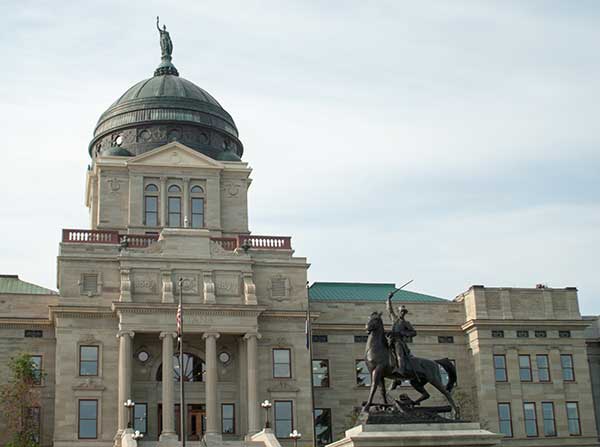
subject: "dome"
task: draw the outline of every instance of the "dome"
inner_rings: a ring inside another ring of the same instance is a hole
[[[114,146],[110,148],[109,149],[102,152],[102,155],[113,156],[127,156],[129,157],[133,155],[127,150],[121,147],[117,146]]]
[[[89,153],[93,158],[119,142],[119,146],[136,156],[172,141],[178,141],[191,148],[216,159],[225,151],[230,151],[239,159],[243,153],[243,146],[238,137],[238,132],[232,117],[213,96],[192,82],[181,77],[172,62],[170,54],[167,50],[172,51],[172,44],[169,37],[169,46],[163,48],[163,36],[161,32],[162,60],[153,77],[140,81],[125,91],[100,117],[94,131],[94,135],[89,147]]]
[[[238,162],[242,160],[241,159],[238,155],[238,154],[230,150],[226,150],[224,151],[219,153],[216,159],[220,161],[234,161]]]

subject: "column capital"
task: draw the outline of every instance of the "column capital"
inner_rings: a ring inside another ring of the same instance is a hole
[[[202,336],[203,339],[206,339],[210,337],[214,337],[216,341],[220,336],[220,333],[216,332],[204,332]]]
[[[135,336],[135,332],[130,330],[119,330],[116,335],[117,338],[120,338],[126,335],[132,338]]]
[[[254,337],[258,340],[259,340],[263,337],[262,336],[260,333],[256,332],[248,332],[242,337],[246,340],[250,339],[250,338]]]
[[[175,338],[177,337],[177,333],[168,331],[166,332],[160,332],[159,337],[161,339],[165,339],[163,338],[171,336],[169,337]]]

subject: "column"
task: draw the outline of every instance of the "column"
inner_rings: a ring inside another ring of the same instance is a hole
[[[160,337],[162,340],[162,432],[159,439],[161,441],[172,439],[177,439],[175,430],[174,413],[174,383],[173,360],[173,340],[177,335],[172,332],[161,332]]]
[[[220,337],[220,333],[206,333],[202,335],[206,342],[205,350],[206,378],[205,386],[206,404],[206,434],[217,434],[221,432],[218,428],[217,405],[217,363],[216,340]]]
[[[124,402],[132,397],[131,390],[132,340],[134,336],[134,331],[120,331],[116,334],[119,342],[118,385],[118,432],[122,432],[127,428],[128,416],[128,411],[124,406]]]
[[[162,176],[164,177],[160,177],[159,203],[159,225],[163,227],[167,227],[167,219],[166,215],[167,205],[167,190],[166,192],[167,184],[167,177]]]
[[[248,383],[247,387],[248,393],[248,434],[251,435],[260,431],[258,412],[259,412],[258,407],[259,406],[257,389],[257,342],[262,336],[258,333],[247,333],[243,338],[246,339],[247,349],[247,371]]]

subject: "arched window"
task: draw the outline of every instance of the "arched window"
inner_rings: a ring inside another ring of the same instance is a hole
[[[192,228],[204,228],[204,208],[205,204],[204,191],[202,187],[198,185],[193,185],[190,190],[190,197],[191,219],[191,224]]]
[[[158,226],[158,187],[154,184],[149,184],[145,186],[144,201],[144,224],[148,226]]]
[[[183,376],[185,382],[204,382],[205,365],[203,360],[191,353],[184,353],[183,356],[184,357],[183,361],[184,365],[183,369],[184,373]],[[174,379],[177,383],[180,379],[179,355],[173,355],[174,373]],[[158,369],[156,375],[156,380],[160,382],[162,381],[162,363]]]
[[[181,227],[181,222],[182,206],[181,188],[177,185],[170,185],[168,188],[168,227]]]

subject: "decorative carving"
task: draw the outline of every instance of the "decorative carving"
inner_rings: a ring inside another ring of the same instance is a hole
[[[281,275],[276,276],[271,278],[269,288],[272,298],[284,298],[289,296],[291,287],[290,288],[290,283],[289,279]]]
[[[79,391],[77,390],[90,391],[101,391],[105,390],[105,386],[91,378],[87,378],[72,386],[72,390]]]
[[[162,303],[170,303],[174,302],[173,284],[171,272],[169,271],[161,271],[162,281]]]
[[[240,296],[240,279],[239,274],[235,273],[221,273],[216,275],[215,287],[217,296]]]
[[[242,185],[238,183],[230,182],[228,182],[223,184],[223,189],[229,198],[230,197],[237,197],[240,192]]]
[[[133,286],[134,288],[134,293],[139,294],[154,294],[158,292],[158,282],[154,274],[137,274],[137,272],[134,276]]]
[[[268,387],[268,391],[271,392],[291,392],[296,393],[300,391],[300,389],[296,386],[292,385],[289,381],[279,381],[274,384]]]
[[[234,251],[228,251],[222,248],[222,246],[217,242],[211,240],[210,243],[210,251],[212,256],[219,257],[230,257],[238,255],[239,254]]]
[[[253,281],[253,277],[252,273],[243,273],[244,290],[244,294],[245,304],[257,304],[256,287]]]
[[[216,294],[215,285],[212,276],[212,272],[204,272],[203,275],[204,298],[204,302],[207,304],[216,303]]]
[[[121,302],[132,302],[131,295],[131,289],[130,270],[126,269],[122,269],[120,273],[121,278],[120,299]]]
[[[114,177],[107,180],[109,187],[111,193],[118,193],[121,187],[120,185],[121,181],[121,180],[115,177]]]

